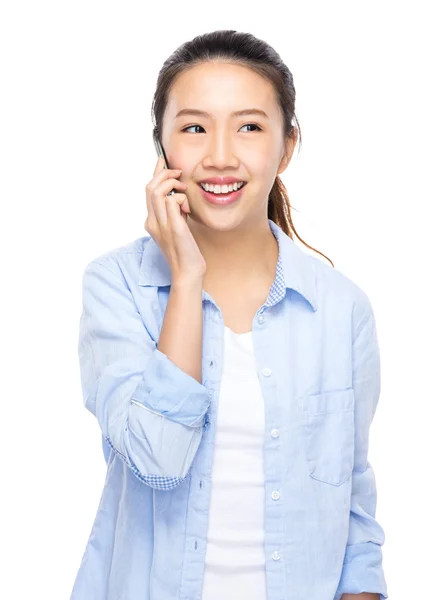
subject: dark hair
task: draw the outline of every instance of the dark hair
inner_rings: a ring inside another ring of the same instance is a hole
[[[217,30],[196,37],[178,47],[164,63],[158,75],[152,106],[152,116],[157,134],[161,140],[163,118],[167,103],[169,90],[178,75],[201,63],[220,61],[234,62],[249,68],[271,82],[274,88],[283,117],[285,138],[292,135],[295,127],[291,122],[294,118],[297,128],[296,135],[301,146],[301,131],[295,112],[295,100],[296,94],[292,74],[279,55],[270,45],[249,33],[239,32],[235,30]],[[288,193],[279,176],[275,180],[269,195],[268,208],[268,218],[275,222],[293,240],[293,232],[303,244],[327,258],[334,265],[328,257],[305,242],[297,233],[291,218]]]

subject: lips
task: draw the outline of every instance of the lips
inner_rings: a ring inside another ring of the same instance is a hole
[[[243,190],[246,185],[246,181],[239,190],[228,192],[224,194],[216,194],[212,192],[206,192],[199,183],[199,186],[203,195],[208,202],[215,205],[219,206],[223,206],[228,205],[236,201],[241,197]]]

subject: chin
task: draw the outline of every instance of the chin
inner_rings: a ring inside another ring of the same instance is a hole
[[[222,215],[220,211],[216,212],[216,206],[214,210],[209,210],[208,213],[204,213],[201,217],[198,216],[193,220],[211,231],[225,232],[232,231],[240,227],[243,221],[243,216],[236,210],[226,211]]]

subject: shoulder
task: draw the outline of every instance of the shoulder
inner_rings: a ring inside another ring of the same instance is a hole
[[[143,255],[146,245],[152,236],[147,235],[135,239],[125,244],[113,248],[93,258],[85,267],[85,271],[98,269],[106,269],[110,271],[115,275],[120,277],[125,276],[132,278],[139,276],[140,269]]]
[[[331,266],[328,262],[310,254],[306,255],[315,274],[315,280],[319,306],[326,307],[330,307],[333,311],[343,310],[351,313],[354,331],[358,330],[359,326],[363,324],[368,317],[373,317],[373,308],[371,300],[366,290],[356,281],[340,270]]]

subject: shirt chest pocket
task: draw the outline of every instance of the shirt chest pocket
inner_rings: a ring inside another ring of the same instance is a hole
[[[352,387],[347,389],[339,390],[304,396],[299,398],[299,405],[301,417],[301,427],[302,445],[310,476],[319,481],[336,486],[339,486],[349,479],[352,473],[354,462],[355,427],[354,422],[354,392]]]

